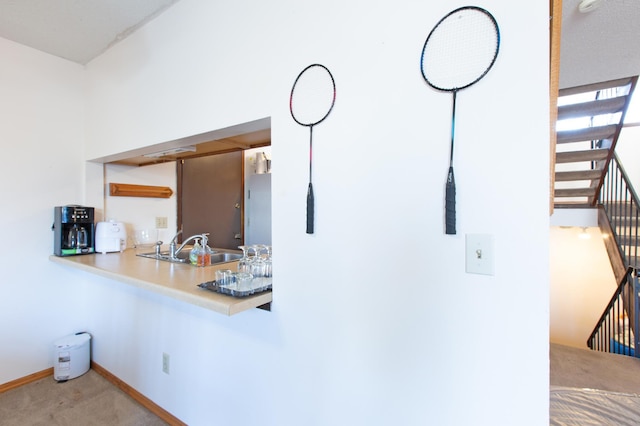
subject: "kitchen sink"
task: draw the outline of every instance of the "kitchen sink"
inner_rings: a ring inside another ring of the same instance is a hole
[[[181,263],[191,265],[189,258],[191,250],[186,248],[179,252],[176,258],[172,259],[170,256],[168,251],[161,251],[158,255],[154,252],[137,254],[137,256],[175,263]],[[211,257],[211,265],[215,265],[223,263],[230,262],[241,259],[243,254],[231,251],[213,250]]]

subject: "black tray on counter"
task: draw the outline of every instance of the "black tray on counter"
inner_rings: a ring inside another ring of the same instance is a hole
[[[210,281],[199,284],[198,287],[219,293],[229,295],[235,297],[245,297],[271,290],[272,284],[270,283],[266,285],[258,280],[254,280],[250,286],[244,286],[238,290],[238,284],[234,282],[234,283],[223,285],[218,284],[216,281]]]

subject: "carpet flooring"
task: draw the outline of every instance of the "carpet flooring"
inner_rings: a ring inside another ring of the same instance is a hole
[[[0,394],[0,425],[5,426],[100,426],[104,425],[117,426],[145,426],[168,425],[164,421],[139,404],[129,396],[93,370],[89,371],[81,376],[66,382],[57,382],[50,376],[5,392]]]
[[[550,385],[578,388],[585,388],[640,394],[640,358],[576,348],[551,343],[550,348]]]
[[[0,426],[103,426],[145,426],[168,425],[164,421],[139,404],[129,396],[93,370],[89,370],[86,374],[66,382],[57,382],[50,376],[0,394]],[[579,349],[551,343],[550,348],[550,385],[585,388],[640,394],[640,359]]]

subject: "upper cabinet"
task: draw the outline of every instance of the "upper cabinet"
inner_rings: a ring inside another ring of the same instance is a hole
[[[163,147],[147,154],[139,155],[111,162],[115,164],[132,165],[141,166],[161,163],[185,159],[244,150],[271,145],[271,134],[270,129],[265,129],[242,134],[236,136],[202,142],[191,145],[171,147]]]
[[[125,152],[121,152],[90,160],[91,162],[139,166],[171,162],[182,159],[192,158],[257,148],[271,145],[271,119],[267,117],[225,128],[219,129],[139,148]]]

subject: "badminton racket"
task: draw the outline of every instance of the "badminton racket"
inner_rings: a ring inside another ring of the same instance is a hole
[[[430,32],[424,44],[420,63],[422,75],[427,83],[434,89],[452,93],[452,110],[450,156],[445,193],[445,232],[449,235],[456,235],[456,215],[455,196],[456,190],[453,165],[454,153],[456,109],[456,96],[458,91],[469,87],[481,80],[493,66],[498,54],[500,42],[500,35],[498,25],[494,17],[485,9],[474,6],[465,6],[452,11],[440,20]]]
[[[313,148],[313,128],[326,119],[335,104],[336,92],[335,82],[332,73],[322,64],[311,64],[302,70],[295,80],[291,92],[289,104],[291,115],[295,122],[302,126],[309,127],[309,180],[307,194],[307,215],[306,234],[314,234],[314,214],[315,206],[312,180]]]

